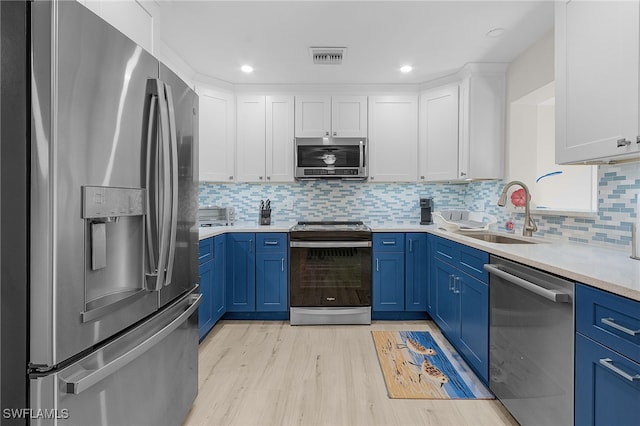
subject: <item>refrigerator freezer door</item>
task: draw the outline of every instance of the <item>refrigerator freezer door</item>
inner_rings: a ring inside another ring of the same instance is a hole
[[[107,345],[57,373],[31,380],[31,408],[36,412],[47,413],[47,417],[57,417],[57,425],[141,425],[178,425],[183,421],[197,394],[197,362],[198,352],[197,309],[202,295],[187,295],[173,305]],[[54,424],[51,419],[42,418],[34,423],[40,425]]]
[[[30,288],[30,363],[35,366],[55,365],[105,340],[154,312],[158,305],[158,293],[147,289],[144,277],[145,214],[116,217],[83,216],[83,187],[105,188],[105,198],[116,193],[109,188],[131,189],[137,194],[144,189],[144,154],[150,102],[146,80],[158,77],[158,61],[145,51],[77,2],[32,2],[32,100]],[[92,241],[92,226],[101,223],[100,237],[105,240]],[[92,266],[92,243],[98,257]]]
[[[165,305],[179,295],[187,291],[197,282],[198,260],[198,229],[197,225],[198,187],[198,142],[197,138],[198,118],[198,96],[182,80],[164,65],[160,62],[160,79],[170,87],[173,104],[178,166],[177,180],[178,190],[177,215],[175,234],[173,264],[168,266],[168,270],[172,275],[166,279],[171,283],[160,290],[160,306]]]

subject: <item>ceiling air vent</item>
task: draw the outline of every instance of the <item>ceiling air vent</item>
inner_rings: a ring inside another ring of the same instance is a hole
[[[311,47],[310,50],[313,60],[313,64],[322,64],[337,65],[341,64],[346,53],[346,47]]]

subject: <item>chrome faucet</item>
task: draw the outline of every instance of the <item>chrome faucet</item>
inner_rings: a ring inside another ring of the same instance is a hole
[[[538,229],[536,223],[530,214],[530,193],[528,188],[523,182],[519,181],[511,181],[505,185],[500,195],[497,205],[501,207],[505,207],[507,192],[510,187],[514,185],[519,185],[524,189],[525,193],[525,214],[523,230],[523,236],[531,237],[533,232],[536,232]]]

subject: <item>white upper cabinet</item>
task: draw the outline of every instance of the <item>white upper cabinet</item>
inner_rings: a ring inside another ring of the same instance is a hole
[[[293,96],[266,96],[266,180],[272,182],[292,182],[294,178],[294,103]]]
[[[295,96],[295,137],[367,137],[367,96]]]
[[[502,179],[504,174],[505,95],[506,87],[505,73],[506,69],[506,64],[472,64],[465,67],[462,72],[463,78],[459,88],[460,92],[459,121],[459,158],[458,175],[459,179]]]
[[[332,137],[367,137],[367,96],[332,96],[331,123]]]
[[[234,180],[234,123],[235,111],[233,95],[229,93],[206,91],[198,90],[199,100],[199,171],[200,181],[221,182],[229,182]]]
[[[454,180],[458,179],[459,147],[459,87],[457,83],[423,92],[420,97],[420,113],[419,120],[420,124],[419,167],[419,181],[435,181]]]
[[[261,182],[266,180],[265,170],[266,120],[266,102],[264,96],[238,96],[236,100],[237,107],[236,128],[237,142],[236,146],[237,152],[237,180],[241,182]]]
[[[294,104],[292,96],[237,96],[237,180],[243,182],[293,182],[293,154]]]
[[[556,162],[561,164],[640,157],[639,99],[640,21],[639,1],[572,1],[568,2],[556,2],[555,29],[556,126]]]
[[[413,182],[417,181],[418,159],[418,96],[370,96],[369,101],[369,160],[370,180],[374,182]]]
[[[469,64],[460,72],[461,82],[428,90],[421,95],[420,129],[420,181],[453,181],[491,179],[502,179],[504,172],[505,80],[505,64]]]

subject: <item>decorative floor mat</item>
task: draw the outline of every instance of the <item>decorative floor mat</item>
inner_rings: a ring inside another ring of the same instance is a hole
[[[422,399],[494,399],[493,395],[476,376],[458,354],[438,345],[429,332],[423,331],[372,331],[373,338],[389,396],[391,398]]]

